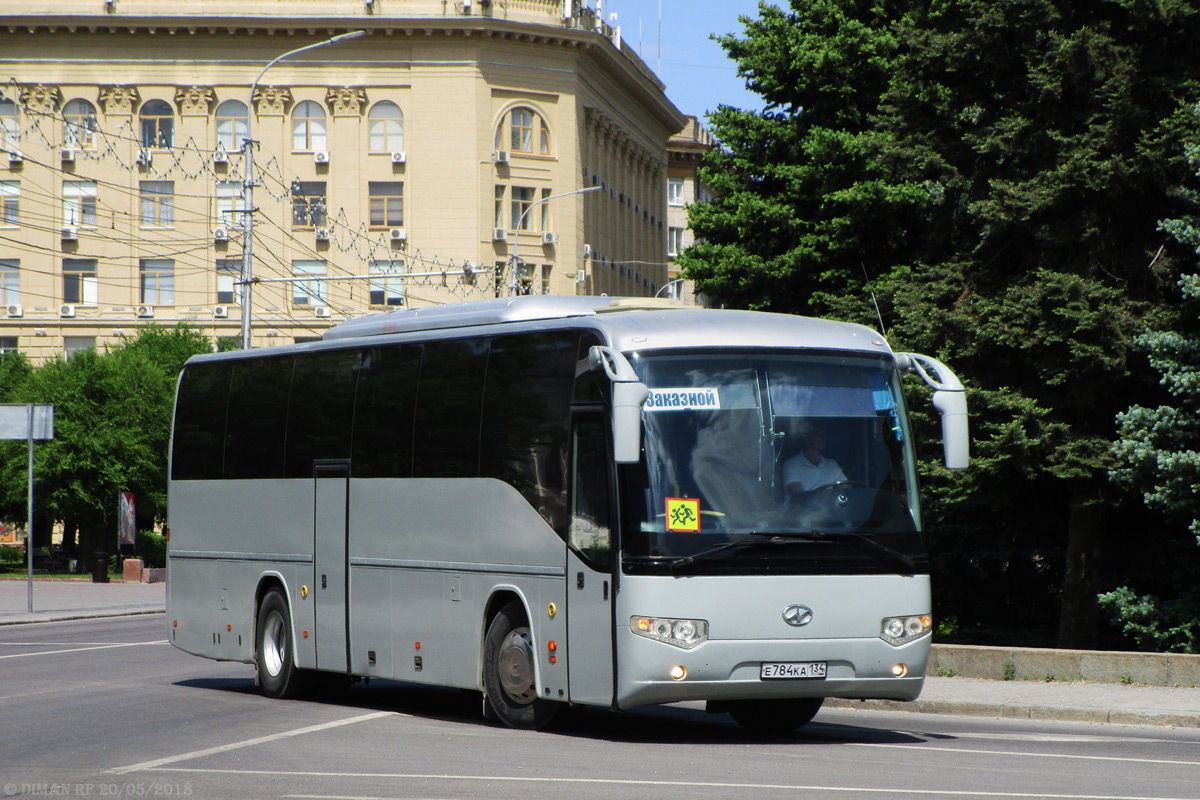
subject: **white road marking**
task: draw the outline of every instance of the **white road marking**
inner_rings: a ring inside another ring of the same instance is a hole
[[[1142,764],[1200,766],[1200,762],[1193,760],[1170,760],[1137,758],[1110,756],[1094,756],[1058,753],[1044,753],[940,747],[929,745],[915,745],[860,743],[847,743],[847,746],[911,750],[987,755],[1023,758],[1040,758],[1138,763]]]
[[[151,641],[100,645],[57,650],[41,651],[0,656],[0,660],[46,655],[50,655],[129,647],[147,645],[168,644],[167,639]],[[46,646],[42,643],[31,643]]]
[[[205,749],[175,755],[118,768],[111,769],[106,772],[118,774],[156,769],[179,762],[284,739],[390,716],[406,716],[395,712],[375,712],[359,716],[310,726]]]

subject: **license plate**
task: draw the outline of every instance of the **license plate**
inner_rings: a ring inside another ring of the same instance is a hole
[[[765,662],[761,664],[760,678],[764,680],[773,679],[812,679],[821,680],[826,678],[827,672],[827,662]]]

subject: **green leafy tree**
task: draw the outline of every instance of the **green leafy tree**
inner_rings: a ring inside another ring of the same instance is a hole
[[[11,401],[55,404],[55,438],[35,447],[35,495],[40,519],[64,521],[69,541],[79,530],[78,554],[86,565],[95,549],[111,553],[115,543],[118,491],[135,492],[139,519],[144,527],[165,515],[167,457],[175,383],[184,361],[193,354],[211,351],[211,343],[200,332],[183,324],[171,330],[149,325],[108,352],[84,351],[50,361],[30,373],[15,391]],[[6,516],[24,518],[27,460],[24,447],[8,442],[0,466],[3,483],[0,506]],[[35,533],[49,526],[35,523]]]
[[[712,156],[701,177],[723,195],[693,209],[692,226],[701,241],[681,259],[700,291],[719,303],[876,322],[874,295],[895,347],[930,352],[956,366],[969,385],[978,467],[966,475],[947,475],[930,452],[924,469],[940,613],[954,614],[962,637],[1092,647],[1098,626],[1096,598],[1106,578],[1102,558],[1109,516],[1127,512],[1111,505],[1108,483],[1114,415],[1142,391],[1133,340],[1158,318],[1183,249],[1159,231],[1157,220],[1178,216],[1185,206],[1175,187],[1196,184],[1181,153],[1200,127],[1189,108],[1200,96],[1200,12],[1187,0],[1031,0],[1004,4],[988,0],[793,0],[789,11],[763,5],[758,19],[744,19],[746,35],[719,38],[750,86],[767,101],[762,114],[719,108],[708,121],[726,149]],[[1059,601],[1058,619],[1035,613],[1033,628],[1003,607],[1011,596],[1040,609]]]

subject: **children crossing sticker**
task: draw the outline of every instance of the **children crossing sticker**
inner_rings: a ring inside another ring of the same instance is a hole
[[[666,502],[666,527],[668,531],[677,532],[700,532],[700,499],[667,497]]]

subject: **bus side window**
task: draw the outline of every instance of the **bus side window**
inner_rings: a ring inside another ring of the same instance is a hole
[[[313,462],[317,459],[349,459],[351,446],[351,424],[354,408],[354,396],[358,372],[359,350],[339,350],[298,355],[293,373],[287,419],[285,478],[308,478],[313,476]]]
[[[227,410],[232,366],[229,362],[203,363],[189,365],[184,371],[180,383],[175,419],[171,479],[176,480],[216,480],[222,477],[225,437],[225,421]]]
[[[578,419],[574,427],[572,441],[572,462],[573,486],[571,502],[571,519],[569,545],[596,570],[605,571],[610,568],[612,541],[610,520],[609,479],[609,460],[606,450],[606,427],[603,414],[589,414]]]
[[[357,478],[405,478],[412,477],[413,423],[422,355],[422,345],[416,344],[376,347],[364,351],[358,370],[359,375],[355,402],[351,475]]]
[[[284,475],[284,448],[286,432],[286,414],[294,356],[241,359],[234,362],[227,422],[223,474],[226,479],[279,479]]]
[[[482,339],[432,341],[425,344],[417,400],[413,450],[413,478],[460,478],[477,476],[479,459],[481,411],[489,341]]]

